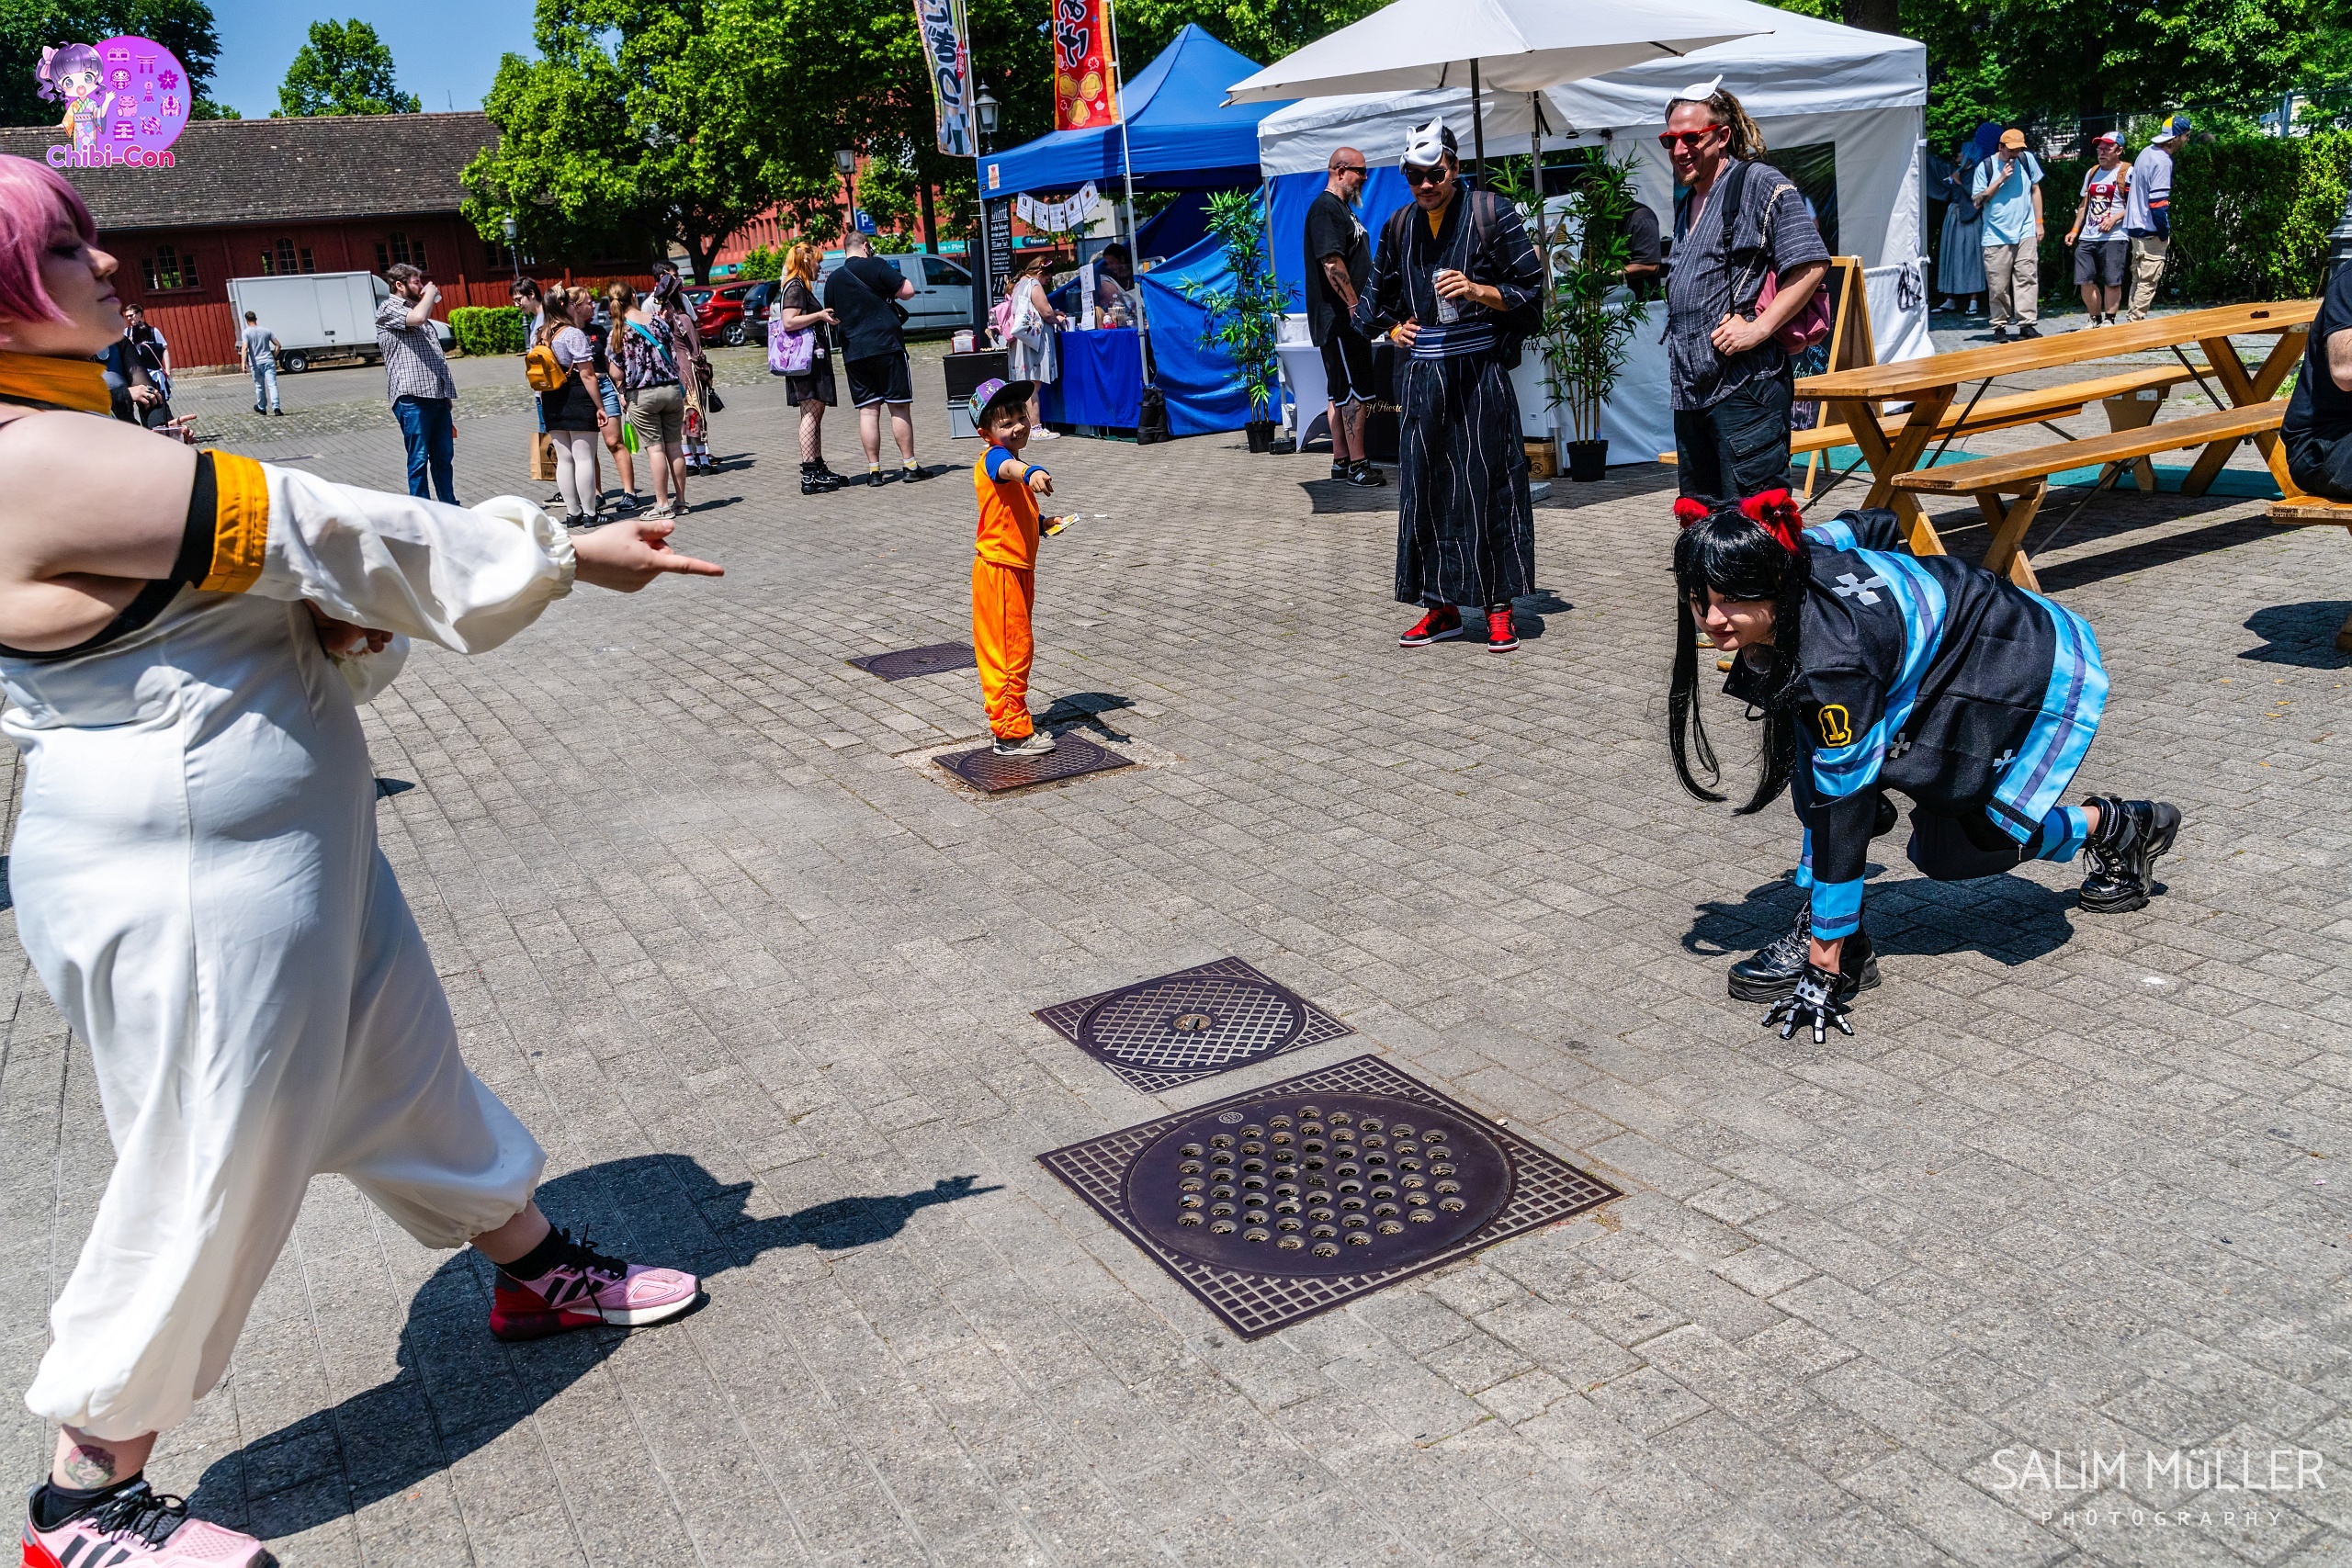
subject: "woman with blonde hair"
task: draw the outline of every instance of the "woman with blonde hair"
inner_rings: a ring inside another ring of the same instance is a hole
[[[821,451],[821,426],[825,409],[838,402],[828,328],[838,324],[837,313],[822,305],[815,291],[821,258],[817,247],[802,241],[788,251],[781,283],[770,309],[770,333],[809,332],[812,335],[807,370],[786,375],[786,399],[800,410],[799,429],[801,493],[805,495],[830,493],[846,482],[825,464]]]
[[[609,352],[609,333],[590,333],[602,416],[601,435],[606,449],[615,460],[625,494],[616,504],[617,508],[633,510],[643,503],[637,491],[632,452],[625,437],[627,430],[626,409]],[[634,293],[626,283],[614,282],[606,287],[602,299],[612,321],[617,321],[634,299]],[[593,324],[595,296],[591,294],[591,316],[589,324]]]
[[[594,347],[583,326],[593,317],[594,297],[588,290],[559,286],[546,291],[545,310],[532,346],[549,348],[565,378],[558,388],[538,393],[539,407],[556,461],[558,489],[563,499],[566,527],[592,527],[600,523],[600,479],[596,454],[597,440],[604,418]]]

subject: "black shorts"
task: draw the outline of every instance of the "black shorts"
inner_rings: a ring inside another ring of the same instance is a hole
[[[2075,281],[2077,285],[2097,284],[2104,288],[2121,288],[2124,284],[2128,263],[2129,242],[2119,238],[2094,243],[2086,240],[2078,240],[2075,253]]]
[[[1320,350],[1329,401],[1336,405],[1374,400],[1373,348],[1367,339],[1343,323],[1335,323]]]
[[[909,403],[912,401],[910,356],[902,350],[888,355],[846,360],[846,371],[853,405],[864,407],[885,403]]]

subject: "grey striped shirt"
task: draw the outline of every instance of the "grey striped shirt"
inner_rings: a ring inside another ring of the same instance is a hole
[[[406,319],[412,304],[396,295],[380,305],[374,319],[386,372],[389,397],[395,401],[402,396],[454,400],[458,392],[443,355],[433,321],[409,327]]]

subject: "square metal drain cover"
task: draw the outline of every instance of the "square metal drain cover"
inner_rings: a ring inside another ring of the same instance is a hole
[[[853,659],[847,662],[889,682],[967,668],[976,668],[976,654],[970,644],[950,643],[887,652]]]
[[[1228,958],[1042,1010],[1033,1015],[1097,1059],[1131,1086],[1146,1094],[1353,1032],[1349,1027],[1238,958]]]
[[[1396,1282],[1623,1195],[1374,1055],[1364,1055],[1261,1089],[1152,1121],[1040,1156],[1038,1160],[1159,1263],[1242,1338],[1253,1339]]]
[[[992,746],[939,756],[935,761],[967,783],[992,794],[1133,765],[1131,759],[1075,735],[1059,735],[1056,750],[1040,755],[1004,757],[996,755]]]

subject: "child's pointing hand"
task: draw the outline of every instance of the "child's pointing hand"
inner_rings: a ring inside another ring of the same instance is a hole
[[[1040,467],[1032,469],[1028,480],[1029,487],[1038,494],[1050,496],[1054,491],[1050,474]]]

